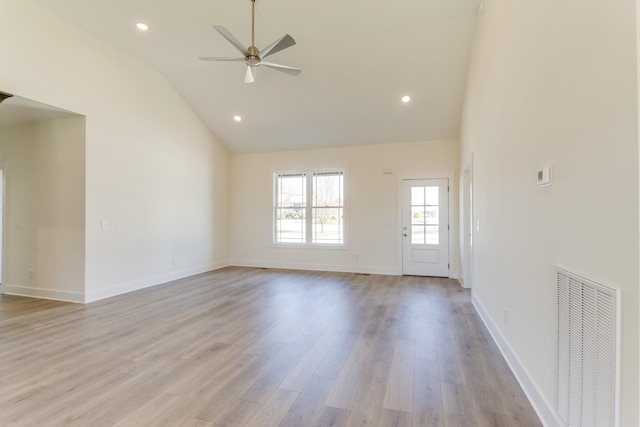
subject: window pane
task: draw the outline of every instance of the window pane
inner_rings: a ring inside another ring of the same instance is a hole
[[[413,224],[425,224],[426,217],[424,208],[421,206],[417,206],[419,207],[412,207],[411,209],[412,213],[411,222]]]
[[[316,243],[339,244],[343,243],[343,208],[313,208],[313,224],[312,228],[313,232],[313,242]]]
[[[299,243],[303,243],[307,240],[305,234],[306,227],[304,219],[277,219],[277,230],[276,241],[278,242]]]
[[[302,243],[306,243],[306,223],[305,218],[306,196],[306,178],[305,174],[297,173],[299,174],[281,174],[276,176],[276,200],[275,219],[276,223],[275,238],[275,242]]]
[[[278,183],[277,202],[277,207],[292,207],[303,208],[306,204],[306,178],[304,174],[297,174],[295,175],[282,175],[278,176],[277,185]]]
[[[312,225],[312,243],[327,244],[344,244],[344,179],[342,171],[313,172],[313,190]]]
[[[425,193],[426,195],[425,200],[425,204],[431,206],[438,206],[439,204],[439,187],[435,186],[431,186],[429,187],[425,187]]]
[[[411,187],[411,205],[414,206],[421,206],[425,204],[425,196],[424,187]]]
[[[431,207],[427,207],[425,211],[425,223],[431,225],[438,225],[439,223],[439,207],[437,206],[433,206]]]
[[[414,244],[425,244],[425,227],[421,225],[412,225],[411,228],[411,243]]]
[[[438,245],[439,243],[439,226],[426,226],[425,229],[425,243],[427,244],[434,245]]]
[[[343,174],[340,172],[319,172],[314,173],[313,206],[318,207],[336,206],[338,207],[343,205]]]

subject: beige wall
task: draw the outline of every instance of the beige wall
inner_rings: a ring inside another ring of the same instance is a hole
[[[162,75],[149,67],[25,1],[0,0],[1,15],[9,17],[0,28],[0,50],[3,56],[0,78],[1,90],[81,114],[86,116],[86,140],[85,273],[84,281],[87,300],[97,299],[227,265],[229,257],[228,244],[228,153]],[[113,229],[103,231],[100,226],[103,219],[112,223]]]
[[[475,234],[473,297],[522,378],[533,401],[553,426],[555,335],[555,297],[554,266],[562,267],[622,291],[621,426],[638,426],[638,302],[639,298],[638,201],[638,127],[636,55],[636,17],[634,1],[606,2],[559,3],[546,0],[519,2],[496,0],[486,2],[484,15],[480,16],[462,126],[462,168],[467,166],[473,153],[475,220],[481,226]],[[553,185],[542,189],[536,184],[536,172],[547,164],[553,167]],[[508,322],[504,320],[504,308],[509,311]]]
[[[458,164],[458,144],[456,140],[439,141],[316,150],[234,155],[231,162],[231,208],[233,213],[231,223],[231,241],[232,263],[239,265],[396,274],[400,272],[398,264],[398,180],[402,175],[415,174],[432,176],[439,173],[456,172]],[[272,244],[273,171],[298,170],[306,168],[325,168],[346,167],[346,236],[348,248],[344,250],[275,248]],[[457,245],[456,228],[452,222],[453,243]],[[395,174],[383,174],[384,168],[392,168]],[[453,276],[458,277],[454,259],[452,263]],[[457,203],[457,191],[451,195],[455,207]],[[450,188],[457,189],[457,183]]]
[[[84,141],[84,118],[79,117],[44,122],[16,127],[0,129],[0,160],[3,164],[6,192],[3,276],[2,284],[5,292],[71,300],[82,301],[84,293],[84,249],[85,229],[84,218],[85,196],[84,180],[85,170]]]

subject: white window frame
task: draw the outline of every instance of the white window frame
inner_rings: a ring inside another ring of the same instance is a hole
[[[347,175],[346,168],[340,167],[334,168],[311,169],[297,170],[281,170],[273,172],[273,178],[272,189],[273,193],[272,206],[272,243],[275,247],[298,248],[329,249],[347,249]],[[321,174],[324,173],[338,173],[342,174],[342,243],[331,243],[313,242],[313,218],[314,184],[313,180],[314,174]],[[305,226],[305,242],[278,242],[277,239],[277,212],[279,207],[277,206],[278,198],[278,178],[285,175],[304,175],[306,182]]]

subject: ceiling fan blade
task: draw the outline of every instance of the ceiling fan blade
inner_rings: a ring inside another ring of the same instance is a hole
[[[244,83],[251,83],[255,82],[255,67],[247,66],[247,69],[244,81]]]
[[[235,57],[197,57],[201,60],[206,61],[231,61],[236,62],[245,61],[245,58]]]
[[[301,69],[272,63],[263,61],[262,60],[261,65],[280,71],[291,75],[296,76],[302,71]]]
[[[292,46],[296,44],[295,40],[288,34],[277,40],[273,43],[265,48],[260,52],[260,57],[263,58],[282,50]]]
[[[249,53],[247,49],[237,40],[233,34],[224,27],[217,25],[212,26],[240,52],[245,56],[248,56]]]

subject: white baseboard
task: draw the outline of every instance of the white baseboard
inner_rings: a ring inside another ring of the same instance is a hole
[[[230,265],[241,267],[266,268],[272,268],[296,270],[321,271],[351,273],[390,275],[399,275],[398,271],[394,268],[388,268],[372,266],[348,265],[338,265],[316,264],[302,263],[280,262],[270,262],[250,260],[232,260]]]
[[[84,294],[80,292],[63,291],[37,288],[16,285],[2,284],[2,294],[30,297],[60,301],[78,303],[84,303]]]
[[[180,279],[198,274],[215,270],[229,266],[229,262],[225,261],[199,267],[195,267],[166,274],[152,277],[115,286],[106,289],[90,292],[85,294],[84,302],[88,303],[138,290],[166,283],[171,281]]]
[[[509,366],[533,407],[542,423],[546,427],[563,427],[563,423],[555,413],[554,407],[543,396],[536,384],[500,332],[480,301],[473,294],[472,299],[473,304]]]

